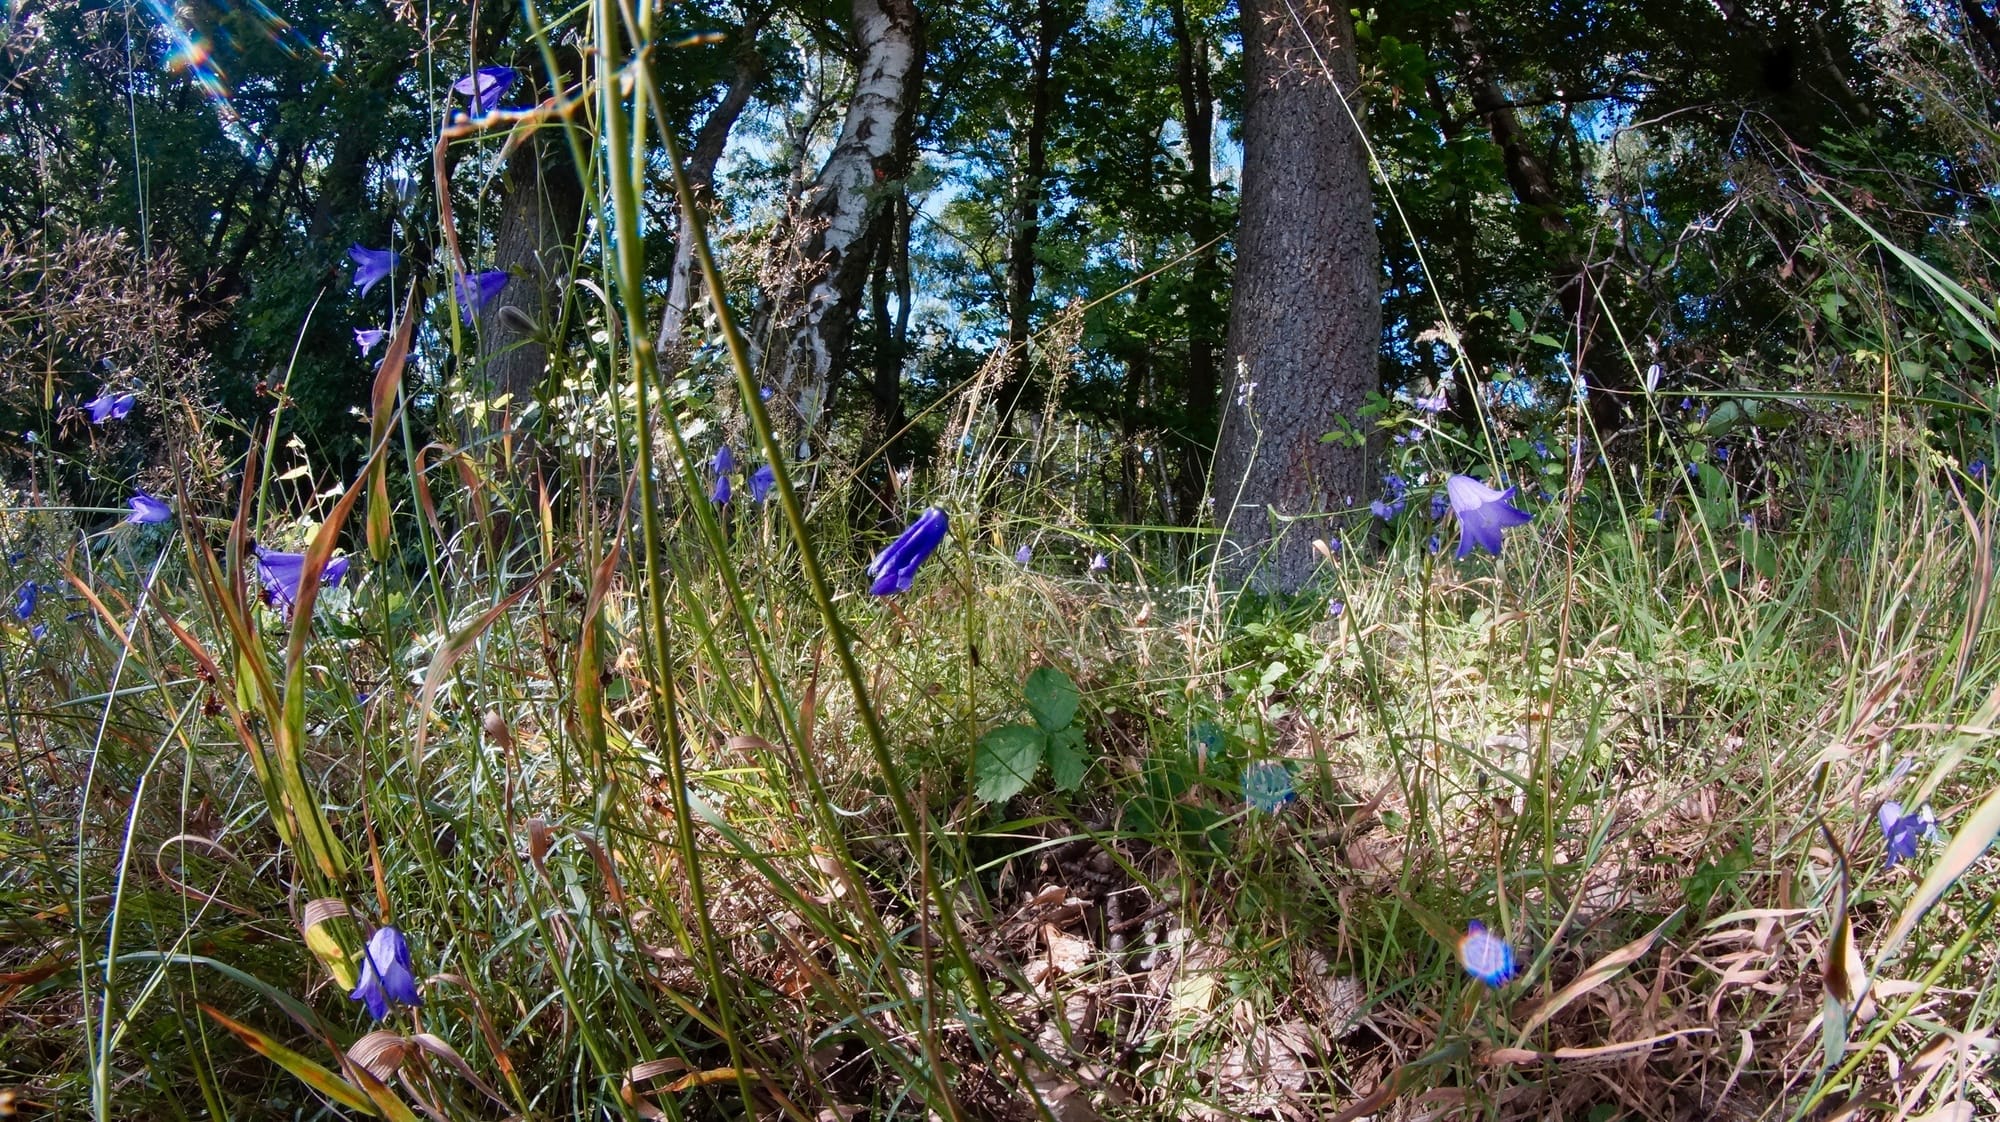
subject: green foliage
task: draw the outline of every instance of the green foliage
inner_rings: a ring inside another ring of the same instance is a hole
[[[1073,724],[1080,702],[1080,695],[1073,681],[1059,669],[1044,666],[1030,673],[1022,684],[1026,704],[1036,724],[1009,724],[992,729],[980,739],[974,763],[977,798],[1002,805],[1026,788],[1047,761],[1054,786],[1070,793],[1079,790],[1089,765],[1084,749],[1084,730]]]

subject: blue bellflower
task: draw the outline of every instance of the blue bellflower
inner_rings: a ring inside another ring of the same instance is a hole
[[[766,501],[775,482],[775,472],[769,464],[762,464],[751,475],[749,482],[753,501],[761,505]]]
[[[370,936],[364,949],[362,966],[358,984],[349,996],[351,1000],[364,1002],[373,1020],[380,1021],[388,1016],[392,1002],[421,1007],[422,1001],[417,989],[409,947],[403,934],[393,926],[384,926]]]
[[[83,405],[92,424],[101,424],[107,421],[123,419],[130,414],[136,403],[136,393],[130,392],[114,394],[107,390],[101,390],[99,396]]]
[[[453,86],[454,92],[469,98],[477,115],[482,116],[492,113],[497,107],[502,97],[518,78],[518,70],[504,65],[479,68],[475,73],[459,79]]]
[[[455,285],[462,320],[467,327],[471,326],[475,312],[483,312],[507,285],[510,276],[505,270],[490,270],[456,278]]]
[[[735,460],[732,448],[726,444],[719,448],[712,460],[711,468],[715,476],[710,498],[718,506],[729,504],[733,497],[731,476],[735,468]]]
[[[1452,474],[1446,482],[1450,504],[1459,521],[1461,533],[1456,558],[1463,559],[1477,546],[1496,556],[1500,555],[1503,530],[1528,523],[1532,516],[1510,505],[1517,489],[1510,487],[1504,492],[1491,488],[1468,476]]]
[[[124,521],[136,524],[149,524],[167,521],[172,517],[172,510],[169,504],[142,491],[130,497],[127,501],[132,512]]]
[[[1089,572],[1094,574],[1108,572],[1110,565],[1108,558],[1105,554],[1100,552],[1093,556],[1089,564]]]
[[[1291,773],[1285,765],[1276,761],[1266,760],[1253,763],[1244,769],[1241,782],[1246,802],[1253,808],[1267,814],[1276,815],[1297,798]]]
[[[941,544],[948,530],[948,517],[941,508],[930,507],[873,560],[867,569],[867,574],[874,579],[869,592],[875,596],[886,596],[906,591],[911,587],[918,568]]]
[[[362,357],[366,358],[374,348],[378,346],[387,338],[388,331],[380,329],[355,329],[354,336]]]
[[[24,622],[31,617],[36,607],[39,595],[39,587],[34,581],[28,581],[18,588],[15,596],[14,613],[18,619]]]
[[[297,601],[303,574],[304,554],[268,550],[260,546],[255,548],[257,573],[266,604],[282,609],[288,615]],[[321,573],[321,585],[340,585],[349,567],[349,558],[342,557],[328,561]]]
[[[348,255],[355,265],[352,283],[360,289],[362,297],[366,297],[373,286],[389,276],[399,259],[397,254],[390,250],[373,250],[356,243],[349,248]]]
[[[1499,988],[1515,976],[1516,968],[1513,948],[1504,940],[1490,933],[1480,920],[1472,920],[1468,925],[1467,933],[1458,940],[1457,955],[1464,969],[1474,978],[1490,987]]]
[[[1029,566],[1032,560],[1032,549],[1030,545],[1022,544],[1015,553],[1014,559],[1017,564],[1023,567]]]
[[[1927,803],[1906,814],[1900,803],[1892,800],[1884,803],[1878,810],[1878,821],[1885,839],[1888,867],[1893,867],[1901,861],[1915,858],[1920,841],[1940,837],[1935,817]]]

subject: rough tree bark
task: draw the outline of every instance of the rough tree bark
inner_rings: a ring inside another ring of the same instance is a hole
[[[844,358],[868,276],[875,223],[884,201],[880,184],[907,177],[924,49],[922,20],[913,0],[853,0],[852,18],[857,80],[838,141],[796,206],[797,236],[779,239],[777,252],[785,256],[767,272],[783,279],[763,296],[751,337],[764,348],[765,381],[774,389],[774,422],[807,438],[825,417],[834,370]]]
[[[1316,569],[1312,538],[1327,534],[1325,513],[1366,490],[1367,448],[1321,438],[1355,418],[1379,378],[1381,257],[1373,221],[1371,180],[1359,132],[1342,98],[1357,96],[1358,70],[1348,9],[1321,1],[1242,0],[1245,88],[1242,212],[1227,342],[1237,403],[1229,407],[1220,435],[1215,466],[1218,519],[1226,530],[1224,570],[1255,587],[1290,592],[1305,585]]]
[[[683,166],[692,193],[704,219],[713,212],[714,176],[732,131],[764,75],[764,63],[756,48],[756,39],[766,14],[761,10],[751,12],[737,36],[729,86],[702,122]],[[702,278],[696,268],[692,216],[683,213],[679,217],[669,290],[657,339],[663,369],[675,369],[686,360],[687,344],[683,337],[689,314],[702,298]]]
[[[512,394],[517,410],[533,395],[547,369],[547,348],[542,340],[556,326],[564,287],[569,281],[584,197],[583,189],[561,126],[545,126],[521,141],[507,162],[495,242],[494,268],[505,270],[510,278],[498,296],[478,317],[482,369],[497,394]],[[535,84],[534,98],[549,96],[539,58],[519,66],[523,79]],[[576,60],[573,54],[558,57],[573,70]]]

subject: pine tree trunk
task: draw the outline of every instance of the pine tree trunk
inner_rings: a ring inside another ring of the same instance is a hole
[[[1373,222],[1371,178],[1360,136],[1341,93],[1355,99],[1358,79],[1353,33],[1345,7],[1327,7],[1322,0],[1242,0],[1245,92],[1242,214],[1227,342],[1228,384],[1233,391],[1217,447],[1215,493],[1219,519],[1226,530],[1224,570],[1256,587],[1291,592],[1307,584],[1317,565],[1312,540],[1331,531],[1326,514],[1366,492],[1367,448],[1321,437],[1357,419],[1379,377],[1381,256]]]

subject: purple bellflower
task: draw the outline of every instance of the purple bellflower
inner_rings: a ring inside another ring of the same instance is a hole
[[[298,599],[303,572],[304,554],[269,550],[260,546],[255,549],[257,573],[266,604],[281,608],[288,615]],[[341,583],[349,566],[349,558],[342,557],[328,561],[321,573],[321,584],[336,585]]]
[[[1463,559],[1471,553],[1475,545],[1496,556],[1500,555],[1503,529],[1528,523],[1532,516],[1510,505],[1517,489],[1510,487],[1504,492],[1491,488],[1468,476],[1452,474],[1446,482],[1450,504],[1459,521],[1461,533],[1456,558]]]
[[[1899,861],[1915,858],[1920,840],[1940,837],[1934,814],[1927,803],[1906,814],[1900,803],[1892,800],[1884,803],[1878,810],[1878,821],[1885,839],[1888,867],[1894,867]]]
[[[492,113],[497,107],[502,97],[518,78],[518,70],[504,65],[479,68],[475,73],[459,79],[453,86],[454,92],[469,98],[477,115],[482,116]]]
[[[1030,545],[1023,543],[1014,554],[1014,559],[1017,564],[1024,567],[1028,566],[1032,560],[1032,549]]]
[[[1107,556],[1101,552],[1093,555],[1089,565],[1089,572],[1094,574],[1108,572],[1110,564]]]
[[[130,414],[136,403],[136,393],[132,392],[114,394],[107,390],[101,390],[97,398],[85,403],[83,407],[87,412],[91,424],[101,424],[107,421],[123,419]]]
[[[875,596],[885,596],[906,591],[911,587],[918,568],[941,544],[948,530],[948,517],[941,508],[930,507],[873,560],[867,569],[867,574],[874,579],[869,592]]]
[[[378,346],[387,338],[388,333],[385,329],[355,329],[354,334],[355,340],[363,358],[367,357],[374,348]]]
[[[1516,971],[1513,948],[1504,940],[1490,933],[1480,920],[1472,920],[1468,925],[1467,933],[1458,940],[1457,955],[1463,967],[1473,978],[1497,989],[1513,978]]]
[[[726,444],[720,447],[713,458],[711,466],[715,476],[711,499],[718,506],[730,504],[733,496],[731,476],[735,468],[735,458],[731,447]]]
[[[751,475],[749,482],[753,501],[759,504],[765,503],[775,483],[775,472],[769,464],[762,464]]]
[[[149,524],[167,521],[172,517],[172,510],[169,504],[142,491],[130,497],[127,501],[132,513],[124,520],[129,523],[140,524]]]
[[[32,615],[36,607],[39,595],[39,587],[34,581],[28,581],[17,589],[13,611],[18,620],[26,622]]]
[[[467,327],[471,326],[475,312],[482,312],[502,292],[511,276],[504,270],[489,270],[466,276],[459,276],[454,283],[462,320]]]
[[[349,994],[350,1000],[363,1002],[374,1021],[381,1021],[388,1016],[392,1002],[413,1006],[422,1005],[413,971],[411,954],[405,936],[394,926],[384,926],[373,933],[366,943],[358,986]]]
[[[374,285],[389,276],[399,259],[397,254],[390,250],[374,250],[354,243],[347,253],[355,265],[352,283],[360,289],[365,298]]]

